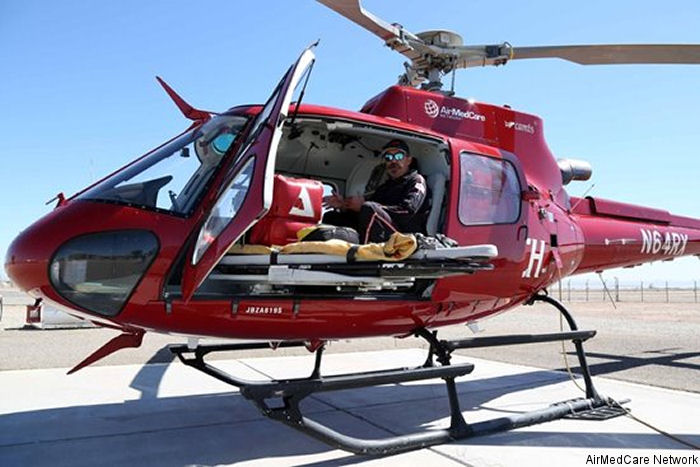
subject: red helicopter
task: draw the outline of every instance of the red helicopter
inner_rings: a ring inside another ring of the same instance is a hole
[[[462,99],[442,89],[441,77],[458,68],[505,64],[516,59],[558,58],[582,64],[663,63],[700,63],[700,45],[601,45],[514,47],[508,43],[465,47],[460,36],[449,31],[410,32],[396,24],[389,24],[363,9],[359,0],[318,0],[381,38],[388,46],[410,59],[398,83],[372,98],[357,112],[301,103],[314,58],[311,45],[288,70],[264,105],[237,106],[219,114],[192,108],[162,80],[158,80],[191,124],[184,132],[68,199],[60,195],[55,209],[22,232],[9,247],[4,267],[13,282],[38,300],[122,333],[76,366],[71,373],[121,348],[139,346],[146,331],[194,336],[254,340],[258,342],[170,347],[183,362],[237,387],[268,416],[337,447],[362,454],[388,454],[560,418],[574,412],[602,416],[621,413],[593,388],[582,343],[596,332],[579,330],[566,308],[543,292],[565,276],[700,254],[700,219],[677,216],[662,210],[591,197],[577,198],[567,195],[566,184],[591,177],[591,167],[584,161],[555,159],[546,145],[539,117],[510,108]],[[454,379],[472,372],[472,364],[449,364],[455,349],[562,340],[574,341],[586,387],[586,398],[554,404],[542,410],[469,425],[461,415]],[[398,234],[385,244],[354,245],[336,241],[300,242],[297,232],[319,226],[324,212],[324,197],[333,191],[348,196],[361,195],[382,180],[381,150],[390,139],[406,141],[432,196],[423,236]],[[313,392],[443,377],[452,411],[449,428],[376,440],[350,438],[303,416],[298,403]],[[431,345],[424,366],[336,376],[320,374],[325,341],[386,335],[422,337]],[[253,383],[225,373],[206,362],[204,356],[215,351],[304,345],[317,356],[310,377]],[[566,317],[571,330],[561,333],[439,340],[434,328],[477,320],[535,301],[551,303]],[[294,103],[293,94],[299,86],[302,90]]]

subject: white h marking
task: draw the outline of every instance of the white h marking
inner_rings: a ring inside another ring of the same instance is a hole
[[[545,241],[528,238],[526,241],[526,245],[531,245],[530,256],[528,266],[521,276],[524,278],[530,278],[532,275],[534,266],[534,278],[538,278],[540,274],[545,253]],[[539,250],[537,249],[539,244]],[[537,263],[535,268],[535,262]]]

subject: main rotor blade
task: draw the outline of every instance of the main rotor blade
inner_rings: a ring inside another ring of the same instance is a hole
[[[386,22],[364,9],[361,5],[360,0],[316,0],[320,3],[330,8],[345,17],[356,23],[386,41],[399,37],[399,28]]]
[[[317,0],[317,1],[366,29],[382,39],[388,46],[402,54],[411,60],[417,59],[421,54],[408,44],[407,40],[420,43],[422,41],[413,34],[399,26],[388,23],[363,8],[360,0]]]
[[[513,47],[510,60],[519,59],[558,58],[585,65],[608,64],[700,64],[700,45],[694,44],[623,44],[611,45],[577,45],[555,46]]]

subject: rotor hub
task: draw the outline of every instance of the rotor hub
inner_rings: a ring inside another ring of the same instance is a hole
[[[431,30],[422,32],[416,34],[416,36],[425,42],[426,44],[441,47],[458,47],[463,45],[463,41],[462,36],[454,32],[446,30]]]

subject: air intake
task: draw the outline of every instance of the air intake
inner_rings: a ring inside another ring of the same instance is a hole
[[[581,160],[565,159],[558,159],[557,162],[560,169],[563,184],[566,185],[574,180],[583,181],[589,180],[592,174],[592,168],[590,163]]]

